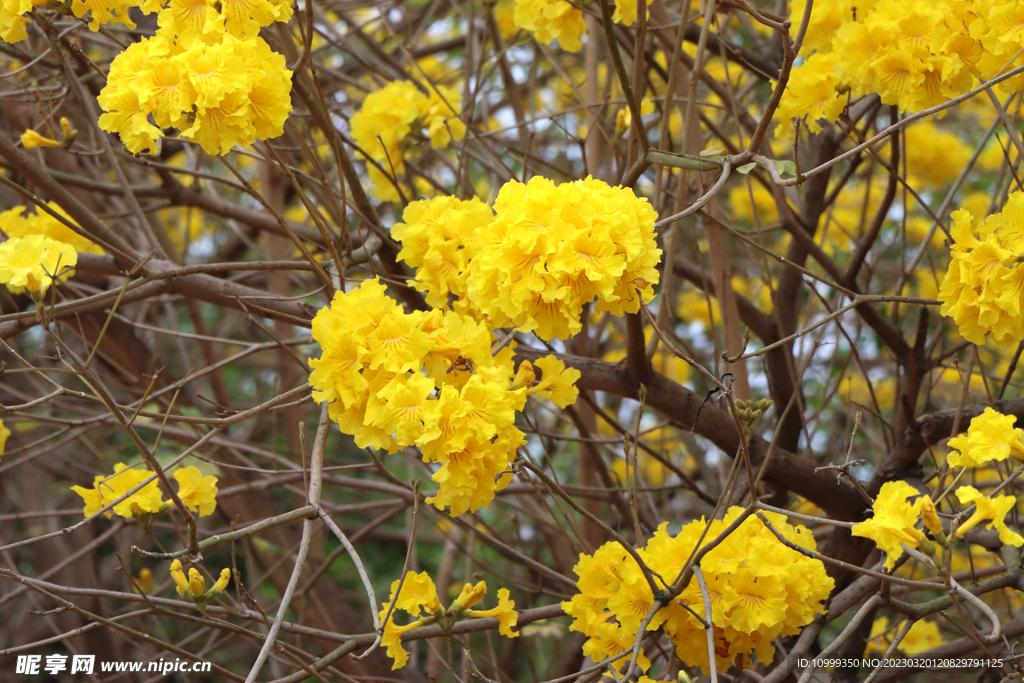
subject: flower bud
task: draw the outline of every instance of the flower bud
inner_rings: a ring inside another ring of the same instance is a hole
[[[202,576],[196,568],[194,567],[189,569],[189,575],[188,584],[192,594],[197,597],[202,596],[205,592],[205,582]]]
[[[211,598],[216,596],[223,592],[229,583],[231,578],[231,570],[228,568],[223,568],[218,579],[212,588],[207,592],[206,597]]]
[[[190,592],[190,586],[185,574],[182,569],[182,565],[180,560],[175,559],[172,563],[170,570],[171,576],[177,586],[177,590],[178,594],[184,596]]]

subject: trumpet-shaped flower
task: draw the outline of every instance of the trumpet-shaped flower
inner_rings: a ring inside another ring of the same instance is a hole
[[[38,147],[53,148],[59,147],[63,144],[56,140],[46,137],[31,129],[28,129],[22,134],[21,139],[22,144],[27,151]]]
[[[1004,415],[987,406],[982,414],[972,419],[966,435],[960,435],[949,440],[948,444],[950,448],[955,450],[948,455],[947,460],[950,465],[956,467],[978,467],[990,461],[1002,461],[1012,454],[1024,458],[1024,430],[1014,427],[1017,417],[1010,415]]]
[[[161,511],[165,505],[159,486],[153,473],[144,469],[129,468],[121,462],[114,465],[114,474],[106,477],[101,475],[95,477],[93,489],[86,489],[80,486],[71,486],[72,490],[82,497],[86,504],[83,513],[87,518],[107,505],[127,495],[128,496],[112,507],[113,513],[129,519],[139,513],[156,513]],[[134,489],[147,480],[153,478],[137,491],[130,493]],[[111,513],[106,511],[105,515],[110,519]]]
[[[853,535],[868,538],[874,541],[879,548],[887,554],[885,569],[892,569],[896,561],[903,553],[902,544],[906,543],[909,547],[915,548],[924,538],[923,532],[914,526],[919,518],[922,502],[920,498],[913,504],[907,502],[907,497],[920,495],[918,491],[904,481],[886,482],[882,487],[873,505],[874,514],[872,518],[854,525],[851,531]]]
[[[178,483],[178,495],[185,507],[194,512],[198,512],[200,517],[204,517],[213,513],[216,509],[217,477],[213,476],[204,476],[197,467],[192,466],[178,469],[174,472],[174,478]]]
[[[389,600],[383,606],[380,612],[380,618],[384,619],[391,612],[390,616],[384,627],[382,642],[387,647],[387,653],[394,661],[393,670],[404,667],[408,660],[408,654],[401,645],[400,640],[402,634],[421,625],[434,622],[440,611],[440,604],[434,583],[426,572],[417,573],[407,572],[403,581],[397,580],[392,583]],[[419,616],[423,610],[427,613],[425,619],[420,619],[403,626],[396,624],[394,620],[395,614],[399,609],[413,616]],[[394,610],[390,609],[393,602]]]
[[[509,597],[509,590],[501,587],[498,591],[499,605],[489,610],[468,610],[465,614],[470,617],[479,618],[493,617],[499,621],[499,633],[510,638],[520,635],[512,630],[518,619],[518,614],[514,611],[515,603]],[[486,593],[486,584],[482,590]]]
[[[987,497],[972,486],[962,486],[956,490],[957,497],[963,505],[974,504],[976,509],[971,516],[957,528],[956,537],[961,537],[969,530],[983,521],[988,521],[987,527],[998,530],[1000,541],[1007,545],[1021,547],[1024,543],[1024,537],[1008,528],[1004,520],[1005,516],[1016,504],[1016,497],[1001,495],[994,497]]]

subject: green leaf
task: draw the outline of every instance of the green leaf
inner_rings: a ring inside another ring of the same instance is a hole
[[[752,162],[741,166],[736,169],[738,173],[746,175],[758,165]]]
[[[699,156],[705,158],[721,156],[725,155],[725,150],[719,147],[711,147],[704,150],[699,153]]]
[[[788,174],[796,177],[796,163],[792,160],[773,160],[773,162],[780,175]]]

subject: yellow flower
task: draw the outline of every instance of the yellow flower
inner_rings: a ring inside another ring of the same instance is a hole
[[[19,42],[28,38],[25,26],[30,20],[24,15],[31,9],[32,5],[45,3],[35,0],[26,6],[21,2],[14,3],[8,0],[0,3],[0,39],[9,43]]]
[[[920,495],[918,491],[904,481],[886,482],[882,487],[873,505],[874,515],[871,519],[854,525],[851,531],[853,535],[868,538],[874,541],[879,548],[887,554],[885,569],[892,569],[897,559],[903,554],[902,543],[906,543],[910,547],[916,547],[924,538],[924,534],[913,526],[917,521],[922,503],[921,498],[913,504],[906,501],[907,497]]]
[[[210,154],[224,154],[236,145],[279,136],[290,111],[291,72],[285,66],[285,60],[233,13],[238,5],[232,5],[221,15],[215,3],[204,0],[171,0],[169,6],[160,12],[158,34],[130,46],[111,63],[107,84],[97,99],[105,112],[100,121],[104,130],[119,133],[125,146],[134,154],[154,148],[162,132],[150,123],[150,115],[160,127],[180,127],[182,137],[194,141]],[[263,3],[260,22],[283,16],[275,0],[252,0]],[[230,13],[229,30],[225,34],[224,21]]]
[[[460,104],[461,96],[455,89],[441,85],[435,88],[428,85],[430,95],[426,102],[422,104],[420,115],[423,117],[428,136],[434,149],[440,149],[446,147],[449,143],[458,141],[464,138],[466,130],[466,125],[459,117],[461,110]]]
[[[738,575],[735,579],[726,585],[722,598],[724,607],[733,627],[737,630],[750,633],[764,627],[772,627],[781,622],[786,617],[786,587],[782,580],[771,576],[760,576]]]
[[[806,119],[806,128],[813,133],[821,132],[822,128],[819,121],[835,121],[842,112],[847,103],[847,97],[840,92],[841,82],[834,69],[841,56],[837,53],[825,54],[820,52],[812,55],[797,68],[793,69],[779,107],[774,116],[779,124],[775,134],[782,139],[790,139],[793,133],[792,118]]]
[[[53,139],[46,137],[31,129],[27,129],[21,136],[21,142],[26,150],[30,150],[39,147],[55,148],[61,146],[61,143]]]
[[[509,590],[501,587],[498,591],[499,602],[498,606],[489,610],[470,610],[466,612],[467,616],[480,618],[487,617],[491,617],[496,618],[499,622],[499,632],[503,635],[510,638],[520,635],[511,629],[517,624],[518,615],[514,610],[515,602],[509,599]],[[486,586],[484,586],[484,593],[486,590]]]
[[[537,395],[541,398],[549,399],[556,405],[562,408],[569,406],[576,401],[579,392],[574,383],[581,377],[580,371],[574,368],[565,368],[565,363],[550,355],[537,360],[534,365],[542,370],[542,379],[538,384],[526,391],[527,396]]]
[[[408,660],[408,654],[401,645],[400,638],[402,634],[417,627],[434,621],[441,608],[434,583],[426,572],[416,573],[406,572],[404,582],[397,580],[392,583],[389,601],[383,605],[379,615],[382,619],[388,614],[391,604],[395,602],[395,608],[384,627],[382,642],[387,648],[387,653],[394,661],[393,670],[404,667]],[[422,610],[427,612],[426,617],[403,626],[397,625],[394,621],[395,614],[399,609],[413,616],[419,616]],[[401,583],[401,590],[397,603],[395,595]]]
[[[440,604],[437,594],[435,585],[426,571],[419,573],[406,572],[404,583],[397,580],[391,584],[391,600],[393,602],[395,593],[401,582],[401,593],[395,608],[403,610],[414,616],[419,616],[422,609],[429,613],[437,612],[440,608]]]
[[[173,475],[179,486],[178,494],[185,507],[194,512],[198,511],[200,517],[204,517],[213,513],[216,509],[217,477],[211,476],[204,476],[197,467],[191,466],[177,469]]]
[[[381,642],[386,647],[387,655],[395,661],[391,670],[396,670],[405,666],[409,658],[408,652],[401,645],[401,636],[405,633],[418,627],[423,625],[423,620],[418,620],[404,626],[396,625],[392,618],[385,626]],[[382,618],[386,613],[386,609],[389,603],[385,603],[385,608],[381,613]]]
[[[1012,454],[1024,458],[1024,430],[1014,427],[1017,418],[1012,415],[1004,415],[987,406],[980,416],[974,417],[971,421],[966,436],[960,435],[948,441],[948,446],[955,450],[947,456],[948,463],[955,467],[978,467],[990,461],[1002,461]]]
[[[224,43],[210,46],[198,41],[192,44],[187,51],[175,58],[182,68],[189,82],[195,90],[195,103],[201,110],[210,107],[218,107],[226,95],[244,89],[247,83],[248,70],[238,55],[234,45]]]
[[[156,149],[157,143],[162,134],[160,130],[149,122],[149,110],[144,107],[140,100],[138,93],[132,90],[117,90],[108,93],[106,87],[101,95],[100,103],[105,112],[99,119],[99,125],[102,130],[113,133],[118,133],[124,146],[132,153],[151,152]]]
[[[942,129],[935,122],[924,120],[905,128],[905,149],[907,170],[915,179],[915,186],[930,187],[939,187],[955,179],[972,155],[972,150],[954,132]]]
[[[563,0],[515,0],[516,4],[513,19],[517,26],[532,31],[539,42],[550,43],[558,40],[561,49],[577,53],[582,47],[581,36],[587,32],[582,12]]]
[[[30,235],[25,237],[11,238],[0,245],[0,284],[4,284],[12,293],[20,293],[26,290],[35,293],[45,293],[54,281],[61,282],[74,272],[72,268],[77,264],[77,252],[69,245],[41,235]]]
[[[166,7],[158,13],[158,22],[161,32],[174,39],[182,48],[187,49],[196,43],[208,40],[212,43],[218,42],[224,32],[224,17],[216,10],[215,3],[210,0],[170,0]]]
[[[987,526],[998,530],[1000,541],[1005,544],[1019,547],[1024,545],[1024,537],[1008,528],[1004,520],[1005,515],[1016,505],[1016,497],[1001,495],[992,498],[986,497],[974,487],[968,486],[963,486],[957,489],[956,494],[961,503],[965,505],[972,504],[976,506],[974,513],[962,524],[957,528],[956,533],[957,538],[961,537],[969,530],[982,521],[988,520]]]
[[[82,497],[86,504],[83,513],[87,518],[107,505],[120,498],[146,480],[154,476],[149,470],[129,468],[120,462],[114,466],[114,474],[107,477],[100,475],[95,477],[93,490],[78,486],[71,486],[72,490]],[[145,513],[159,513],[165,505],[157,482],[154,477],[149,483],[117,504],[112,509],[113,513],[126,518],[135,516],[134,512]],[[111,513],[106,511],[105,515],[110,519]]]

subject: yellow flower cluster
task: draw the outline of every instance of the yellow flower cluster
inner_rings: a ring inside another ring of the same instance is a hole
[[[83,513],[86,518],[96,513],[104,507],[125,495],[133,489],[154,476],[153,472],[140,468],[129,468],[121,462],[114,465],[114,474],[109,476],[96,475],[92,490],[77,485],[70,488],[86,502]],[[173,476],[178,484],[178,495],[185,507],[202,517],[212,514],[216,509],[217,477],[203,475],[197,467],[191,466],[177,469]],[[147,515],[159,514],[169,507],[169,503],[164,501],[156,478],[113,506],[112,512],[120,516],[145,521]],[[110,519],[111,511],[104,513]]]
[[[212,587],[207,589],[205,585],[205,579],[196,567],[191,567],[186,578],[180,559],[176,559],[172,562],[170,569],[171,576],[176,585],[178,595],[184,597],[194,603],[201,612],[205,615],[205,607],[208,602],[222,593],[229,583],[231,576],[231,569],[223,568],[218,579]]]
[[[391,233],[404,245],[398,257],[418,270],[412,286],[425,293],[429,305],[453,309],[496,327],[516,327],[544,339],[567,338],[580,330],[583,307],[597,299],[596,312],[634,313],[653,298],[661,251],[654,244],[655,213],[649,203],[628,189],[610,186],[592,178],[560,185],[536,176],[526,184],[512,180],[500,189],[495,205],[496,215],[479,199],[464,201],[450,196],[412,202]]]
[[[738,659],[748,664],[754,651],[760,663],[769,664],[774,657],[773,639],[794,634],[815,617],[834,585],[821,563],[783,545],[757,517],[748,517],[725,541],[705,555],[700,564],[710,597],[717,667],[723,671]],[[617,655],[632,647],[642,620],[654,605],[654,596],[637,563],[617,542],[609,542],[590,555],[582,554],[575,568],[580,593],[561,605],[575,620],[570,628],[590,636],[582,651],[596,660]],[[704,627],[685,607],[704,617],[705,611],[701,590],[695,577],[673,602],[657,612],[646,630],[662,629],[673,642],[680,661],[709,672],[708,648]],[[651,571],[669,581],[679,575],[708,524],[702,519],[685,525],[676,536],[669,536],[665,522],[638,554]],[[789,525],[783,516],[767,512],[770,523],[789,540],[805,548],[814,549],[816,544],[808,528]],[[713,539],[742,513],[742,508],[732,507],[723,520],[712,521],[703,542]],[[646,672],[650,662],[641,654],[637,661]],[[620,666],[629,665],[626,657]]]
[[[383,201],[400,201],[400,196],[396,184],[405,170],[404,153],[410,143],[409,138],[412,133],[422,134],[424,128],[434,150],[444,148],[452,141],[463,140],[467,128],[460,118],[460,95],[455,89],[442,85],[425,87],[430,96],[424,94],[413,81],[394,81],[382,89],[368,95],[357,113],[352,116],[350,123],[352,138],[365,154],[383,168],[384,173],[374,164],[368,164],[369,179],[374,185],[374,196]]]
[[[564,0],[515,0],[513,19],[515,25],[534,33],[536,39],[540,42],[549,44],[557,40],[561,49],[573,52],[579,51],[583,44],[581,38],[587,31],[582,11]],[[637,13],[637,0],[616,0],[613,21],[629,25],[635,24]]]
[[[259,27],[291,18],[291,4],[267,0],[234,0],[222,3],[209,0],[173,0],[159,12],[157,34],[132,45],[115,59],[98,101],[105,112],[99,119],[101,129],[119,134],[126,148],[133,153],[154,150],[165,128],[179,128],[183,138],[196,142],[209,154],[225,154],[235,145],[281,136],[290,108],[291,71],[285,68],[285,59],[258,36]]]
[[[935,106],[969,90],[978,79],[987,80],[1021,64],[1024,35],[1019,30],[1021,10],[1016,0],[881,0],[853,5],[842,0],[816,0],[802,52],[810,57],[794,70],[776,117],[780,122],[780,135],[790,135],[789,118],[807,116],[810,131],[819,130],[817,119],[835,121],[850,98],[878,92],[884,105],[898,105],[902,111],[914,112]],[[807,0],[797,0],[791,4],[791,32],[796,35]],[[1020,76],[1002,85],[1008,93],[1019,89],[1024,82]]]
[[[409,446],[419,446],[425,460],[442,465],[432,476],[440,490],[426,501],[455,515],[488,506],[496,491],[509,483],[512,474],[503,475],[524,440],[524,434],[514,426],[515,412],[523,408],[528,395],[548,393],[562,408],[577,399],[574,384],[580,373],[550,356],[537,362],[545,377],[533,387],[533,367],[524,361],[516,374],[511,345],[492,357],[490,328],[451,310],[407,313],[385,293],[385,287],[374,278],[351,292],[337,292],[331,306],[321,309],[312,322],[313,336],[323,348],[322,357],[310,359],[314,401],[330,403],[329,415],[345,433],[353,435],[359,447],[383,448],[392,453]]]
[[[27,290],[33,293],[44,294],[55,281],[62,282],[74,272],[73,268],[77,263],[77,252],[68,244],[54,240],[43,235],[36,234],[23,237],[12,238],[0,244],[0,283],[6,286],[13,293],[21,293]]]
[[[20,206],[0,213],[0,229],[10,238],[19,238],[34,235],[41,235],[69,245],[77,252],[104,255],[103,249],[62,222],[49,213],[38,209],[26,214],[26,207]],[[50,202],[46,205],[51,211],[62,217],[69,223],[74,223],[64,210],[55,203]]]
[[[537,176],[525,184],[512,180],[501,188],[495,204],[496,218],[476,233],[477,256],[470,261],[467,296],[495,327],[517,327],[524,332],[533,332],[542,339],[567,338],[580,330],[583,306],[597,299],[595,312],[608,311],[615,315],[638,312],[640,305],[652,301],[661,251],[655,245],[654,233],[655,211],[645,199],[636,197],[632,190],[611,186],[592,178],[559,185]]]
[[[972,215],[963,208],[953,213],[951,262],[940,286],[938,298],[942,301],[941,314],[953,318],[965,339],[976,344],[985,344],[986,333],[994,343],[1001,346],[1017,343],[1024,339],[1024,311],[1022,307],[1024,284],[1024,269],[1020,268],[1020,257],[1024,255],[1024,191],[1011,194],[1002,212],[988,216],[974,229]]]
[[[129,16],[129,8],[139,7],[146,15],[160,9],[159,0],[72,0],[69,5],[75,17],[82,18],[91,11],[89,26],[92,31],[98,31],[100,24],[119,22],[128,28],[135,29],[136,25]],[[48,4],[46,0],[0,0],[0,39],[10,43],[18,42],[27,38],[26,25],[30,20],[26,15],[35,7]]]
[[[511,629],[517,624],[518,616],[514,610],[515,604],[509,597],[509,590],[504,588],[498,590],[499,605],[489,610],[476,610],[472,609],[488,593],[486,584],[483,580],[475,584],[465,584],[456,600],[446,609],[441,608],[435,584],[426,572],[417,573],[407,572],[402,582],[397,580],[392,583],[389,601],[384,604],[380,612],[380,618],[385,619],[394,602],[394,607],[383,631],[382,644],[386,646],[388,655],[394,659],[393,670],[404,667],[410,657],[401,645],[401,635],[415,628],[437,622],[447,633],[456,621],[465,618],[478,618],[493,617],[499,621],[499,633],[510,638],[519,636]],[[424,616],[406,625],[400,626],[394,622],[395,613],[398,609],[418,618],[423,611]],[[396,603],[396,592],[400,593]]]
[[[455,311],[478,318],[479,314],[468,298],[467,283],[469,262],[479,251],[477,233],[492,221],[494,216],[490,207],[478,198],[465,201],[449,195],[428,200],[421,200],[410,203],[403,213],[403,222],[392,227],[391,235],[403,245],[397,257],[416,269],[416,279],[409,282],[415,289],[424,293],[427,304],[436,308],[449,308],[449,302]]]

